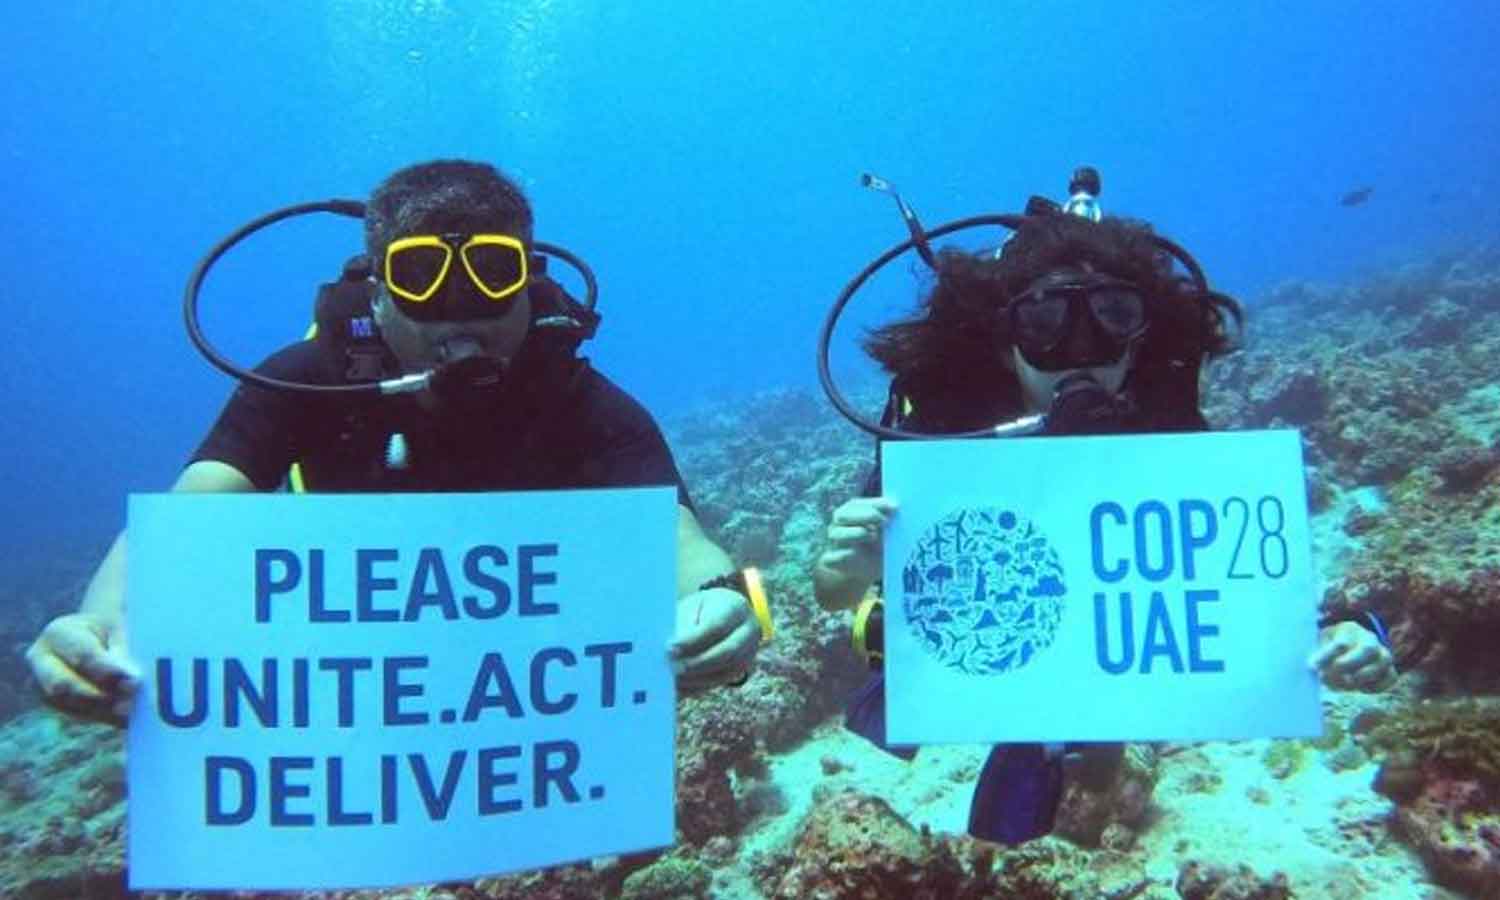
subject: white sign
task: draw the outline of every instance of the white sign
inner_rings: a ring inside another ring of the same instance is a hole
[[[463,879],[666,845],[673,841],[675,687],[666,650],[674,628],[676,497],[669,488],[554,493],[386,495],[145,495],[130,498],[127,621],[132,655],[147,675],[128,732],[129,871],[132,889],[304,889],[381,886]]]
[[[1301,447],[1295,431],[883,443],[883,492],[900,503],[885,538],[886,670],[889,743],[1220,739],[1317,735],[1321,729],[1317,679],[1305,663],[1316,644],[1317,599],[1314,593]]]

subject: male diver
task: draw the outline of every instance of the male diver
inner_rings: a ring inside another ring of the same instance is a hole
[[[684,690],[744,680],[770,618],[754,572],[736,573],[729,557],[701,531],[677,467],[655,421],[636,401],[576,355],[577,345],[592,333],[599,317],[545,275],[543,251],[578,266],[593,289],[591,273],[566,251],[533,241],[533,210],[516,184],[491,165],[447,159],[399,169],[376,188],[365,208],[345,200],[313,207],[364,217],[365,255],[350,261],[341,280],[320,291],[315,338],[286,346],[248,374],[226,363],[207,347],[195,322],[196,291],[208,266],[234,241],[292,211],[261,219],[209,254],[189,285],[190,332],[210,359],[243,380],[171,489],[183,493],[273,491],[289,480],[295,489],[330,491],[492,491],[676,485],[678,497],[677,627],[669,651]],[[122,532],[94,573],[78,611],[52,620],[27,651],[27,660],[48,703],[83,717],[122,722],[141,675],[129,656],[124,625],[126,539]]]
[[[1178,246],[1155,235],[1146,224],[1101,215],[1098,171],[1085,167],[1074,172],[1066,205],[1033,197],[1024,216],[978,216],[923,232],[905,201],[895,198],[913,238],[877,259],[844,291],[826,324],[820,366],[831,400],[856,424],[880,437],[1138,433],[1208,430],[1199,408],[1198,377],[1203,361],[1230,352],[1241,309],[1232,298],[1209,290],[1197,263]],[[882,495],[878,456],[861,495],[835,508],[813,574],[815,595],[824,610],[856,609],[857,642],[869,655],[876,672],[850,703],[848,727],[902,758],[912,759],[917,748],[885,745],[884,681],[878,667],[882,632],[876,585],[881,576],[883,529],[898,508],[897,498]],[[1106,783],[1123,750],[1120,744],[1068,745],[1011,744],[995,747],[976,784],[968,829],[975,837],[1014,845],[1049,832],[1068,770],[1090,783]],[[863,421],[834,389],[826,365],[826,344],[841,307],[871,273],[907,249],[916,249],[937,275],[915,315],[872,331],[864,349],[894,377],[880,425]],[[1340,689],[1381,690],[1395,679],[1395,669],[1378,620],[1320,622],[1319,647],[1310,662],[1327,684]],[[934,254],[926,239],[977,225],[1002,225],[1013,232],[999,250],[975,255],[948,247]],[[1173,258],[1189,271],[1187,278],[1174,271]],[[865,184],[895,194],[886,182]]]

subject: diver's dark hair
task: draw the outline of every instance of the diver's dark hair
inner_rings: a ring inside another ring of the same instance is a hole
[[[532,232],[533,218],[530,204],[517,184],[490,164],[459,160],[438,160],[405,167],[388,176],[372,193],[365,212],[365,236],[367,252],[379,259],[391,241],[406,234],[493,231],[514,234],[529,242]]]
[[[926,424],[946,431],[983,427],[1025,413],[1020,381],[1004,361],[1013,346],[1006,309],[1009,302],[1036,279],[1061,266],[1089,262],[1095,270],[1131,281],[1145,289],[1150,324],[1132,369],[1132,381],[1174,408],[1151,410],[1163,430],[1204,426],[1197,405],[1197,376],[1203,360],[1234,350],[1243,320],[1242,308],[1233,298],[1219,293],[1200,294],[1192,281],[1173,271],[1171,258],[1153,242],[1148,224],[1114,217],[1095,223],[1078,216],[1055,214],[1029,218],[1004,246],[998,259],[945,247],[938,255],[937,279],[914,316],[873,330],[864,341],[865,350],[891,373],[904,393],[927,400],[928,411],[916,405]]]

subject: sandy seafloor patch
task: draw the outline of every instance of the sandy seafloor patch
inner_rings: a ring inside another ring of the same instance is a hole
[[[1324,753],[1308,747],[1302,768],[1282,780],[1271,775],[1263,761],[1269,740],[1176,745],[1162,758],[1152,817],[1128,855],[1142,860],[1148,877],[1170,886],[1185,859],[1250,866],[1262,877],[1278,871],[1288,874],[1296,900],[1352,900],[1356,898],[1448,898],[1458,896],[1431,885],[1417,854],[1391,836],[1386,823],[1392,804],[1369,788],[1378,767],[1372,762],[1338,773],[1326,766]],[[772,758],[767,778],[784,806],[780,812],[754,821],[741,837],[741,861],[757,850],[779,850],[791,842],[819,784],[850,787],[883,797],[914,826],[950,833],[964,833],[974,778],[988,748],[974,745],[926,746],[911,765],[888,756],[831,721],[795,751]],[[760,897],[742,864],[718,871],[713,896],[741,900]],[[1345,717],[1366,706],[1368,699],[1329,693],[1330,716]],[[832,776],[823,774],[822,761],[829,756],[849,767]],[[749,793],[764,795],[771,787],[761,784],[741,786]]]
[[[1377,767],[1373,762],[1337,774],[1323,764],[1324,755],[1310,750],[1304,767],[1283,780],[1273,777],[1262,761],[1268,741],[1201,744],[1165,760],[1154,799],[1161,814],[1140,836],[1139,847],[1146,857],[1149,876],[1170,881],[1183,858],[1192,857],[1218,862],[1248,864],[1262,876],[1279,869],[1289,875],[1296,898],[1423,898],[1449,895],[1434,891],[1418,856],[1391,836],[1386,823],[1393,805],[1370,788]],[[1223,785],[1210,792],[1194,792],[1203,773],[1217,773]]]

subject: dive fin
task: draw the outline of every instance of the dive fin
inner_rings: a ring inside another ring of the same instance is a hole
[[[845,727],[869,741],[884,751],[907,761],[913,760],[919,749],[915,746],[892,746],[886,742],[886,718],[885,685],[883,673],[876,672],[853,694],[847,705],[845,715]]]
[[[1027,743],[998,745],[993,748],[979,776],[972,799],[968,831],[974,838],[1009,845],[1017,845],[1045,835],[1052,830],[1062,793],[1063,769],[1061,755],[1050,754],[1043,744]]]

